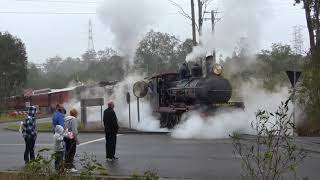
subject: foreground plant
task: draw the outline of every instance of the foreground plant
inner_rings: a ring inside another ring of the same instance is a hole
[[[264,110],[259,110],[256,114],[256,121],[251,123],[251,127],[255,130],[256,135],[253,141],[246,141],[236,134],[231,136],[233,140],[234,153],[240,155],[244,173],[242,178],[246,179],[277,180],[287,177],[291,174],[296,180],[296,169],[306,156],[306,152],[301,148],[297,147],[292,136],[295,127],[291,120],[291,116],[288,116],[288,107],[289,99],[285,102],[282,102],[278,109],[273,114]]]
[[[20,174],[19,174],[21,178],[27,180],[40,179],[44,179],[44,177],[48,177],[48,179],[56,180],[61,179],[64,174],[64,172],[63,171],[59,172],[55,171],[55,169],[52,164],[53,164],[55,154],[49,155],[45,155],[49,153],[50,149],[46,148],[43,149],[39,150],[37,155],[35,159],[31,161],[27,164],[26,165]]]
[[[55,170],[54,165],[55,154],[51,154],[48,148],[40,149],[35,159],[29,162],[19,174],[20,178],[24,180],[47,179],[52,180],[56,180],[65,179],[68,174],[63,165],[58,171]],[[82,180],[93,178],[91,176],[98,175],[107,175],[106,168],[96,160],[96,157],[92,155],[85,153],[79,157],[81,167],[80,178]]]
[[[106,169],[102,164],[97,161],[95,156],[91,154],[86,153],[85,152],[81,158],[80,156],[80,163],[83,169],[80,174],[80,179],[83,180],[90,179],[91,176],[95,174],[104,175],[108,175]]]
[[[133,173],[132,178],[134,180],[159,180],[159,176],[158,176],[156,171],[154,170],[149,170],[145,171],[143,175],[141,175],[138,173],[137,172]]]

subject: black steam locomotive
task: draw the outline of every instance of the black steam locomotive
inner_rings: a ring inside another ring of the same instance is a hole
[[[228,80],[221,76],[222,68],[219,64],[214,64],[211,70],[207,67],[207,74],[203,77],[203,71],[199,64],[194,64],[191,69],[191,73],[186,63],[181,66],[178,73],[168,73],[160,74],[147,78],[148,82],[142,81],[135,83],[133,88],[134,94],[138,97],[143,97],[147,95],[147,97],[150,101],[154,112],[160,115],[160,122],[162,127],[173,128],[180,120],[182,114],[192,110],[197,110],[203,116],[208,116],[213,115],[216,109],[223,107],[244,108],[244,102],[229,102],[232,94],[232,88]]]

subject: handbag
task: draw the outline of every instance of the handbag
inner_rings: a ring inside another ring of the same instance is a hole
[[[69,128],[67,128],[64,134],[64,138],[65,137],[69,139],[74,139],[74,135],[73,132],[69,132],[68,129]]]

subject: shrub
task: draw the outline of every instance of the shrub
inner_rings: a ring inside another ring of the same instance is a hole
[[[295,179],[296,177],[296,169],[306,156],[306,152],[301,148],[297,147],[295,143],[292,135],[295,128],[294,124],[291,121],[291,116],[288,116],[288,107],[289,100],[282,102],[278,109],[273,114],[264,110],[259,110],[256,114],[256,122],[252,122],[251,126],[255,131],[256,135],[253,142],[244,141],[241,136],[236,134],[231,136],[233,139],[234,153],[241,156],[242,167],[244,172],[243,178],[255,180],[253,179],[272,180],[282,178],[292,173]]]

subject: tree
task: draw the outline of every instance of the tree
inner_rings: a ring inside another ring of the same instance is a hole
[[[27,75],[27,80],[26,87],[29,88],[34,89],[38,89],[45,88],[46,86],[46,81],[44,77],[44,75],[41,69],[39,68],[37,68],[36,64],[32,63],[30,63],[28,64]]]
[[[297,4],[303,4],[305,11],[306,20],[309,34],[310,48],[310,56],[308,57],[303,69],[302,83],[302,87],[300,91],[300,101],[304,106],[306,114],[306,121],[305,125],[311,127],[316,127],[320,128],[320,114],[319,110],[320,106],[320,95],[319,91],[320,87],[320,74],[319,70],[320,66],[320,25],[319,10],[320,12],[319,0],[293,0]]]
[[[310,47],[310,51],[313,56],[316,52],[319,53],[320,49],[320,27],[319,10],[320,12],[319,0],[293,0],[298,4],[303,3],[303,4],[305,11],[306,20],[309,34]]]
[[[178,39],[174,36],[167,33],[155,32],[151,30],[146,35],[139,44],[139,45],[136,51],[135,60],[136,67],[149,75],[156,73],[172,70],[178,66],[177,63],[179,62],[175,59],[176,57],[176,50],[178,46]]]
[[[112,57],[113,56],[118,55],[118,52],[111,48],[107,48],[104,50],[99,50],[97,54],[97,58],[100,60],[104,58],[107,58],[108,59]]]
[[[122,57],[116,55],[109,58],[103,58],[98,61],[96,61],[90,62],[88,69],[79,73],[80,75],[79,77],[81,81],[86,81],[90,80],[97,81],[106,81],[119,80],[123,79],[125,72],[123,66],[124,61]]]
[[[92,61],[96,60],[97,54],[95,51],[87,51],[82,55],[82,59],[85,61]]]
[[[3,102],[4,98],[17,94],[21,91],[26,82],[27,68],[27,56],[24,43],[21,40],[7,32],[2,34],[0,31],[0,65],[1,63],[0,70],[0,107],[5,104]]]
[[[206,12],[207,8],[212,1],[213,0],[197,0],[198,8],[198,23],[195,23],[195,25],[199,35],[203,34],[202,33],[202,28],[204,20],[205,19],[204,16]],[[192,21],[192,15],[191,15],[184,10],[182,6],[177,3],[173,0],[168,0],[176,7],[177,7],[179,13],[183,16],[191,21]]]
[[[232,58],[226,58],[226,61],[224,62],[225,76],[230,79],[234,87],[237,88],[245,81],[253,80],[261,83],[260,86],[271,91],[276,90],[277,87],[282,86],[288,86],[289,82],[286,76],[285,71],[289,69],[297,69],[302,66],[301,56],[294,53],[289,45],[274,44],[271,46],[271,50],[263,50],[259,53],[254,56],[250,57],[240,47],[238,52],[236,52]]]
[[[178,59],[180,63],[184,61],[185,61],[187,55],[192,52],[193,44],[192,39],[186,39],[182,44],[178,45],[177,52],[177,59]]]

